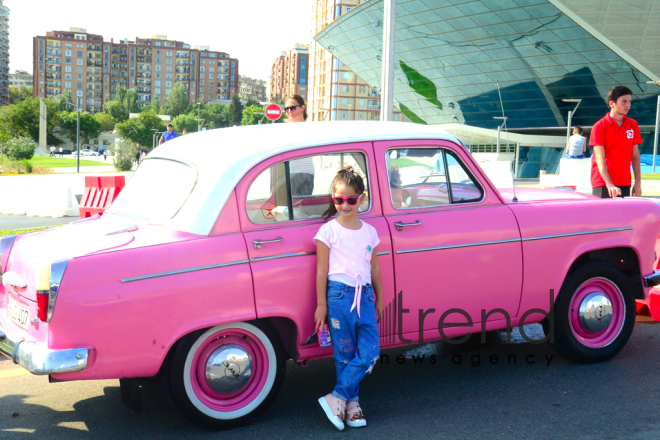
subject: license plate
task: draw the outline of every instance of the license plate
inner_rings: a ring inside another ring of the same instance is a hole
[[[29,309],[21,304],[14,300],[12,296],[9,296],[8,307],[8,313],[10,318],[14,323],[23,328],[27,330],[28,329],[29,315]]]

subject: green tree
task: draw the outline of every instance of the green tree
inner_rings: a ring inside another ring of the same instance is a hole
[[[172,121],[173,128],[176,133],[180,135],[182,134],[184,128],[191,132],[196,132],[198,127],[198,121],[196,121],[197,115],[193,112],[186,114],[182,114],[174,118]]]
[[[114,166],[117,171],[130,171],[136,158],[138,150],[136,145],[134,142],[127,140],[122,140],[117,148],[115,149],[113,159]]]
[[[215,104],[208,104],[202,107],[200,115],[203,120],[204,118],[204,127],[210,129],[217,128],[221,128],[229,126],[229,106],[217,103]]]
[[[252,105],[246,107],[243,112],[243,116],[242,120],[241,125],[258,125],[260,121],[271,122],[265,118],[265,109],[258,105]]]
[[[190,109],[189,99],[187,90],[180,84],[176,84],[171,90],[169,95],[167,96],[166,103],[164,107],[165,114],[169,114],[172,119],[182,114],[188,113]]]
[[[35,142],[39,142],[39,128],[40,100],[29,97],[24,100],[14,105],[8,105],[0,108],[0,119],[3,119],[6,128],[12,137],[23,136],[30,136]],[[58,116],[59,112],[57,102],[53,100],[43,100],[47,107],[47,143],[50,145],[59,145],[63,142],[52,134],[53,128],[58,125],[59,120]]]
[[[142,112],[148,111],[152,111],[154,113],[158,115],[162,114],[162,107],[160,104],[158,99],[154,99],[151,103],[147,105],[142,108]]]
[[[250,98],[251,99],[248,99],[245,105],[245,108],[252,106],[261,106],[261,104],[257,101]]]
[[[231,104],[229,105],[228,124],[230,126],[240,125],[243,117],[243,110],[244,108],[242,104],[238,95],[233,95]]]
[[[9,88],[9,104],[15,104],[33,96],[33,87],[28,87],[22,86],[19,88]]]
[[[76,146],[77,134],[77,113],[73,112],[61,112],[59,116],[59,124],[61,134],[69,139]],[[80,116],[80,134],[81,144],[83,138],[88,139],[97,139],[101,130],[101,124],[94,116],[87,114]]]
[[[104,113],[95,113],[94,117],[101,125],[101,132],[112,132],[115,128],[115,122],[111,115]]]
[[[140,144],[143,149],[150,150],[152,146],[153,134],[152,128],[162,132],[166,130],[165,124],[162,121],[153,111],[144,111],[136,118],[129,119],[118,124],[117,129],[121,137]]]
[[[137,92],[133,89],[128,91],[125,86],[119,85],[117,87],[114,99],[108,100],[106,97],[106,102],[104,106],[104,112],[112,116],[115,121],[121,122],[129,119],[129,113],[137,113],[139,110],[137,96]]]
[[[75,110],[73,106],[72,94],[70,89],[66,89],[64,93],[59,95],[57,98],[58,108],[59,111],[70,111],[73,109]]]
[[[29,137],[21,136],[10,139],[6,142],[3,149],[5,154],[12,160],[16,160],[31,159],[38,145]]]

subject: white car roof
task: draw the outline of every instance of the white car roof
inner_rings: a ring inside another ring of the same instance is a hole
[[[174,229],[201,235],[209,234],[219,214],[234,188],[247,172],[264,160],[281,153],[309,147],[368,141],[410,139],[443,139],[459,143],[456,137],[436,127],[402,122],[352,121],[331,122],[285,123],[235,127],[210,130],[178,137],[156,148],[147,156],[152,159],[161,158],[178,160],[192,163],[197,167],[199,175],[197,183],[184,206],[168,224]]]

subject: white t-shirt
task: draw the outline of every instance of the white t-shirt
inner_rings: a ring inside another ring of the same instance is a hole
[[[362,221],[362,227],[357,230],[348,229],[340,225],[334,218],[322,226],[314,238],[314,243],[318,240],[330,247],[328,278],[332,281],[338,281],[353,286],[371,284],[371,259],[373,250],[380,242],[377,232],[374,227]]]
[[[586,140],[583,136],[576,134],[569,137],[569,150],[568,154],[574,156],[579,156],[583,154],[584,145]]]

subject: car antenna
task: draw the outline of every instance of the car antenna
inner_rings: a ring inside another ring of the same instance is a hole
[[[496,80],[502,113],[503,127],[505,128],[505,134],[506,138],[507,150],[510,154],[509,147],[509,141],[508,134],[507,119],[508,119],[505,115],[504,111],[503,104],[499,82],[499,80]],[[518,202],[516,194],[514,169],[514,161],[515,157],[511,159],[511,166],[510,171],[512,178],[513,202]]]

